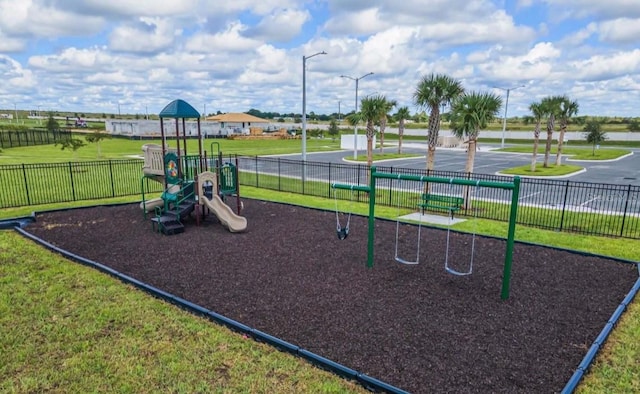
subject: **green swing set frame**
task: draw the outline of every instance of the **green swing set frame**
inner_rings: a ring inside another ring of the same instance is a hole
[[[520,177],[515,176],[512,182],[480,181],[458,178],[449,178],[439,177],[396,174],[381,172],[377,172],[375,165],[370,168],[369,186],[332,183],[330,187],[338,189],[367,192],[369,196],[368,235],[367,258],[367,267],[372,268],[374,259],[375,212],[376,188],[376,179],[391,179],[424,182],[441,183],[493,188],[508,190],[512,191],[505,257],[504,263],[501,293],[501,299],[506,300],[509,296],[511,271],[513,256],[513,249],[515,241],[515,232],[519,193],[520,187]]]

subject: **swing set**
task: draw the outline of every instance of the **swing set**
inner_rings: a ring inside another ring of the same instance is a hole
[[[357,191],[369,193],[368,235],[367,258],[367,267],[372,268],[374,259],[375,213],[376,179],[389,179],[401,181],[428,182],[432,183],[449,184],[449,190],[455,185],[494,188],[512,191],[507,239],[502,281],[501,298],[505,301],[509,296],[510,280],[512,264],[519,191],[520,187],[520,179],[517,175],[512,182],[504,182],[473,180],[458,178],[451,178],[397,174],[378,172],[375,166],[370,167],[370,186],[331,183],[332,189],[351,190],[352,196]],[[475,246],[475,229],[472,238],[471,260],[467,270],[461,271],[456,270],[449,265],[449,247],[450,229],[449,225],[447,232],[447,239],[445,259],[445,270],[452,274],[460,276],[470,275],[473,271],[473,257]],[[418,242],[416,260],[406,260],[398,256],[399,220],[396,226],[396,241],[395,260],[403,264],[414,265],[419,263],[421,222],[418,226]],[[334,191],[336,206],[337,235],[339,239],[343,240],[348,236],[351,213],[349,211],[346,225],[342,227],[339,220],[337,198]],[[450,210],[449,215],[450,224],[452,219],[452,213]],[[400,203],[398,198],[398,208]]]

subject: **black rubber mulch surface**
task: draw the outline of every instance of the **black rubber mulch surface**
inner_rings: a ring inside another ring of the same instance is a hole
[[[245,233],[231,234],[212,215],[199,227],[192,218],[183,234],[168,236],[154,233],[137,205],[102,207],[42,214],[26,230],[64,249],[106,265],[149,284],[405,390],[417,393],[444,392],[558,393],[569,380],[585,353],[638,277],[637,269],[629,264],[542,247],[515,244],[510,299],[502,302],[500,295],[506,241],[476,236],[473,275],[457,277],[444,271],[446,231],[422,227],[421,264],[412,266],[398,264],[394,259],[396,222],[376,220],[375,265],[371,270],[366,267],[367,218],[352,216],[350,237],[343,241],[337,240],[335,213],[254,200],[244,200],[248,228]],[[472,237],[451,232],[449,260],[461,271],[468,267]],[[399,253],[406,259],[415,257],[417,226],[401,225]]]

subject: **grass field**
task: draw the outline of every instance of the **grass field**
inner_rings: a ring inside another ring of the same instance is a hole
[[[360,388],[310,367],[305,363],[243,338],[136,291],[106,276],[62,259],[9,232],[0,232],[0,359],[0,391],[13,392],[59,391],[61,387],[76,392],[110,391],[139,392],[167,391],[172,392],[362,392]],[[589,393],[640,391],[640,307],[637,299],[626,312],[577,392]],[[640,241],[561,233],[519,226],[516,233],[516,240],[526,241],[637,261],[640,256]],[[299,152],[300,140],[279,141],[220,141],[224,153],[262,154]],[[0,154],[2,163],[57,162],[69,161],[72,153],[47,146],[9,149]],[[276,192],[245,186],[242,196],[334,210],[334,200],[288,193]],[[119,158],[141,154],[140,147],[145,142],[112,139],[103,142],[102,150],[106,157]],[[507,223],[476,219],[455,225],[455,229],[505,237]],[[0,210],[0,218],[28,215],[32,211],[94,204],[102,201],[82,201],[51,205],[24,207]],[[335,149],[330,140],[309,140],[308,149]],[[397,208],[381,207],[376,209],[377,216],[394,219],[398,213]],[[77,152],[84,160],[95,160],[96,148],[88,146]],[[367,204],[353,203],[354,213],[367,214]],[[139,196],[120,198],[114,201],[139,201]],[[190,141],[189,149],[194,153],[197,141]],[[67,368],[60,368],[61,359]]]

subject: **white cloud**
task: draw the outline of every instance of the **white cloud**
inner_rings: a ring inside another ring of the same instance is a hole
[[[610,56],[598,55],[584,60],[572,62],[570,65],[575,71],[574,72],[576,79],[591,81],[609,79],[631,75],[640,75],[640,48],[635,50],[626,52],[619,52]]]
[[[347,13],[331,19],[324,25],[324,30],[331,34],[362,35],[367,35],[386,28],[390,26],[390,23],[386,22],[381,18],[377,9],[375,8],[366,9],[351,13]]]
[[[310,19],[310,13],[306,10],[284,9],[278,9],[273,13],[266,16],[258,23],[256,27],[247,30],[245,35],[251,38],[267,41],[272,41],[285,42],[294,38],[299,34],[303,25]]]
[[[481,62],[476,65],[476,69],[480,72],[480,77],[493,81],[504,81],[519,82],[529,80],[543,80],[551,77],[556,65],[555,61],[560,57],[561,52],[550,43],[538,43],[526,53],[519,56],[500,55],[500,51],[495,51],[495,56],[492,51],[485,59],[480,58]]]
[[[421,75],[437,71],[461,79],[468,90],[485,90],[492,86],[528,84],[511,96],[509,112],[527,111],[528,101],[547,95],[571,92],[581,103],[581,113],[593,113],[599,101],[616,102],[616,106],[637,114],[639,71],[637,40],[640,23],[638,0],[542,0],[517,0],[516,6],[493,0],[390,0],[322,0],[318,1],[282,0],[187,0],[183,1],[67,0],[0,0],[0,53],[12,53],[11,57],[0,55],[0,107],[14,102],[35,103],[74,110],[113,112],[118,103],[132,111],[158,111],[175,97],[185,98],[200,109],[204,101],[210,111],[223,110],[242,111],[252,108],[285,112],[300,112],[302,70],[300,57],[324,50],[329,54],[307,61],[308,111],[335,112],[339,100],[345,109],[353,104],[354,82],[340,77],[343,73],[356,77],[372,72],[376,73],[359,82],[360,96],[377,92],[413,108],[411,95]],[[556,15],[567,19],[554,24]]]
[[[113,30],[110,37],[110,48],[116,51],[146,53],[153,53],[168,49],[174,42],[175,38],[181,34],[181,30],[175,28],[171,22],[165,18],[153,18],[141,17],[138,24],[120,26]]]
[[[83,70],[88,71],[98,71],[103,68],[110,68],[118,63],[113,58],[102,49],[98,48],[79,49],[72,47],[63,50],[60,54],[34,56],[29,59],[28,64],[33,67],[48,72],[71,72]]]
[[[20,63],[10,57],[0,54],[0,78],[3,82],[0,89],[0,93],[9,94],[14,94],[18,92],[25,92],[37,85],[33,74],[31,70],[25,69],[20,65]]]
[[[0,53],[4,53],[17,52],[22,51],[25,47],[26,41],[22,39],[19,39],[5,36],[0,30]]]
[[[620,18],[604,22],[599,25],[598,29],[600,40],[605,42],[627,44],[638,44],[640,37],[640,18],[633,19],[629,18]],[[640,9],[640,2],[638,6]]]
[[[182,0],[178,1],[170,0],[138,0],[134,1],[126,0],[84,0],[80,1],[74,0],[58,0],[57,2],[61,9],[74,10],[80,14],[91,15],[127,16],[131,17],[146,16],[150,17],[157,16],[174,16],[193,15],[199,4],[199,0]]]
[[[568,17],[573,17],[582,18],[586,16],[591,16],[600,19],[604,19],[620,17],[640,17],[640,7],[637,0],[609,0],[605,1],[601,0],[543,0],[551,6],[551,14],[558,12],[557,9],[560,9]]]
[[[187,50],[206,53],[211,52],[241,53],[254,50],[260,46],[261,41],[244,37],[243,32],[247,27],[238,22],[229,25],[225,31],[215,34],[197,34],[187,40],[186,47]]]
[[[105,22],[101,16],[87,16],[81,17],[70,10],[52,7],[33,0],[0,0],[0,31],[10,37],[26,37],[30,36],[46,38],[50,39],[63,36],[77,36],[96,33],[103,27]]]

